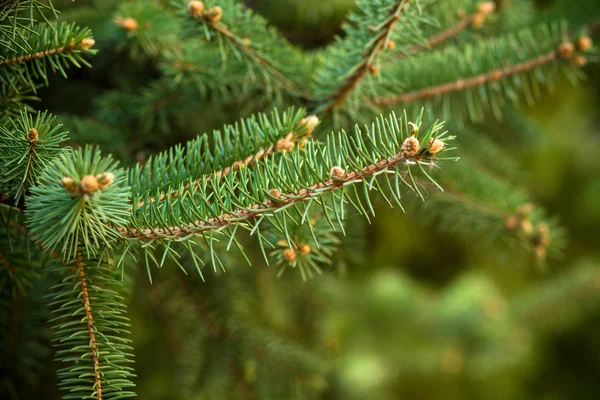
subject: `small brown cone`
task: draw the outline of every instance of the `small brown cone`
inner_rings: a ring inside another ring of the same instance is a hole
[[[34,128],[30,128],[27,135],[27,140],[31,143],[35,143],[37,142],[39,138],[39,134],[38,131]]]
[[[412,136],[404,140],[404,142],[401,147],[402,154],[406,157],[413,157],[417,155],[420,149],[420,144],[417,138]]]
[[[570,59],[574,54],[575,49],[574,45],[570,42],[564,42],[559,46],[558,53],[561,59]]]
[[[587,51],[591,49],[593,43],[591,38],[587,36],[581,36],[577,39],[576,44],[576,48],[580,51],[586,52]]]
[[[288,248],[283,251],[283,257],[286,261],[290,261],[290,262],[295,260],[297,255],[296,256],[296,252],[292,249]]]
[[[310,253],[311,249],[309,245],[307,244],[303,244],[305,245],[300,246],[298,250],[300,253],[305,255]]]

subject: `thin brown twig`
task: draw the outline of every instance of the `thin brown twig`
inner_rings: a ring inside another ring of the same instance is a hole
[[[126,227],[117,229],[124,238],[134,238],[145,241],[182,237],[202,233],[206,231],[218,229],[231,224],[246,220],[250,220],[279,208],[304,201],[312,197],[319,196],[324,193],[333,191],[347,184],[355,183],[367,177],[386,170],[406,161],[413,161],[412,157],[407,157],[400,151],[398,154],[370,165],[360,170],[346,173],[343,179],[339,178],[331,178],[307,188],[299,190],[289,195],[281,194],[280,202],[267,199],[263,204],[256,204],[245,209],[238,209],[230,213],[193,222],[190,226],[174,226],[166,228],[147,228],[135,230]]]
[[[94,375],[96,394],[96,400],[102,400],[103,397],[102,392],[102,384],[100,375],[99,354],[93,317],[91,303],[87,286],[87,281],[84,270],[84,265],[81,258],[81,254],[78,250],[75,261],[76,261],[77,275],[80,282],[80,286],[82,293],[82,297],[90,340],[91,356],[94,369]]]
[[[355,71],[337,91],[328,99],[328,103],[325,107],[326,112],[329,112],[341,105],[347,97],[364,77],[374,64],[378,55],[386,45],[392,32],[394,27],[399,20],[405,8],[408,4],[409,0],[401,0],[399,5],[394,8],[391,14],[391,17],[387,23],[382,26],[377,39],[372,42],[365,52],[362,63],[357,67]]]
[[[439,96],[459,91],[466,90],[505,78],[514,75],[525,72],[554,61],[558,58],[558,54],[555,49],[545,54],[526,61],[475,76],[433,86],[392,96],[373,99],[372,103],[378,105],[390,105],[410,103],[416,101]]]
[[[31,60],[44,58],[52,55],[59,54],[67,52],[74,50],[78,48],[86,49],[92,46],[94,41],[88,38],[85,38],[80,41],[76,43],[74,41],[67,45],[41,51],[25,55],[17,56],[12,58],[6,59],[0,59],[0,66],[6,65],[10,65],[25,62],[31,61]]]

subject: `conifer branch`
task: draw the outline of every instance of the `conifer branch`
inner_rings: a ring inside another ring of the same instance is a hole
[[[467,78],[462,78],[454,81],[409,92],[394,96],[384,97],[373,99],[374,104],[382,106],[388,106],[400,104],[404,104],[444,95],[450,93],[466,90],[492,82],[498,81],[507,77],[529,71],[543,65],[548,64],[558,59],[558,51],[554,50],[545,54],[523,62],[502,68],[491,70],[490,72]]]
[[[24,54],[7,59],[0,59],[0,67],[7,65],[11,65],[19,63],[23,63],[47,57],[54,55],[67,53],[71,51],[80,49],[87,50],[93,46],[95,42],[92,38],[83,38],[78,42],[73,41],[67,45],[48,49],[27,54]]]
[[[374,66],[378,56],[387,45],[390,39],[391,34],[395,26],[400,19],[405,8],[406,8],[410,0],[400,0],[392,9],[387,21],[380,27],[378,27],[376,36],[372,40],[370,46],[366,49],[360,64],[353,68],[353,72],[338,89],[337,91],[328,98],[326,103],[323,107],[326,112],[329,112],[336,108],[344,102],[346,98],[354,89],[367,73]]]
[[[288,135],[280,139],[275,143],[265,148],[261,148],[254,154],[248,156],[214,172],[216,177],[225,176],[229,174],[251,165],[257,161],[261,160],[276,153],[292,150],[297,145],[302,145],[312,133],[312,129],[300,135],[293,131],[288,133]],[[175,190],[168,193],[162,193],[158,198],[154,197],[138,202],[138,208],[144,206],[144,204],[165,200],[167,197],[174,198],[178,197],[182,194],[182,190]],[[211,179],[211,175],[205,175],[200,178],[184,184],[182,189],[185,191],[191,188],[196,188],[200,185],[202,181],[207,181]]]
[[[473,17],[478,13],[474,13],[463,17],[453,25],[441,31],[427,39],[426,43],[422,45],[417,45],[411,48],[407,53],[412,56],[423,51],[431,50],[463,32],[465,30],[470,26]],[[399,54],[400,58],[404,58],[408,55]]]
[[[325,193],[332,192],[345,186],[360,182],[369,177],[375,176],[397,166],[402,163],[419,163],[419,157],[408,156],[402,151],[389,158],[371,164],[360,170],[346,173],[342,170],[332,170],[333,177],[312,186],[287,194],[279,193],[280,200],[276,201],[267,199],[264,203],[254,205],[244,209],[239,209],[232,212],[215,217],[193,222],[188,226],[172,226],[164,228],[156,227],[133,230],[125,227],[117,229],[124,238],[134,238],[145,241],[188,237],[191,235],[213,230],[218,230],[226,226],[254,219],[262,215],[273,213],[278,209],[282,209],[297,203],[303,202],[309,199],[321,196]]]
[[[102,387],[102,383],[100,377],[99,352],[98,345],[96,339],[96,331],[94,323],[94,318],[92,312],[92,305],[91,303],[87,285],[86,277],[80,251],[77,251],[75,260],[76,266],[76,273],[79,281],[79,285],[81,292],[81,300],[83,304],[85,312],[85,317],[90,340],[89,343],[94,374],[94,387],[97,400],[103,400]]]

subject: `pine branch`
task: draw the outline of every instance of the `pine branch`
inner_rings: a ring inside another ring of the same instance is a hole
[[[389,42],[391,33],[402,15],[410,0],[399,0],[392,8],[388,18],[382,25],[378,27],[369,47],[367,47],[360,64],[352,69],[354,72],[345,81],[334,94],[330,96],[327,102],[323,107],[326,112],[330,112],[344,102],[346,98],[374,65],[377,58],[383,49],[387,47]]]
[[[215,36],[219,41],[223,62],[227,62],[227,53],[224,46],[228,46],[235,58],[244,63],[248,72],[253,76],[256,70],[264,78],[265,82],[274,84],[278,88],[294,95],[307,96],[301,86],[297,84],[301,73],[299,67],[302,61],[295,50],[288,43],[281,39],[280,35],[267,25],[266,21],[260,17],[236,2],[231,0],[221,0],[218,4],[211,7],[199,1],[183,1],[177,10],[179,16],[183,17],[187,24],[183,29],[190,35],[201,34],[210,42]],[[295,77],[294,81],[288,77]],[[211,4],[217,3],[210,0]]]
[[[490,71],[490,72],[471,77],[458,80],[405,93],[395,96],[378,98],[374,100],[375,105],[386,106],[409,103],[423,100],[428,98],[440,96],[450,93],[466,90],[492,82],[498,81],[507,77],[529,71],[543,65],[548,64],[558,59],[558,50],[554,50],[550,52],[527,61],[506,67]]]
[[[355,202],[345,190],[350,185],[363,182],[365,193],[376,188],[382,190],[379,184],[375,185],[375,177],[381,174],[385,176],[393,198],[399,204],[399,182],[394,190],[386,172],[394,170],[393,175],[417,193],[418,189],[400,176],[407,173],[412,178],[411,165],[416,165],[424,172],[422,165],[431,165],[437,158],[437,153],[445,147],[440,135],[442,124],[436,123],[424,132],[422,140],[428,144],[420,145],[416,137],[404,138],[409,130],[407,120],[399,121],[392,114],[388,120],[382,118],[375,123],[372,130],[364,133],[365,138],[360,138],[361,130],[357,127],[353,138],[343,133],[329,136],[326,147],[314,142],[307,143],[304,150],[278,159],[267,159],[235,173],[220,177],[214,174],[210,180],[204,180],[200,188],[177,202],[166,200],[161,207],[155,207],[153,202],[141,213],[134,213],[133,225],[117,229],[123,237],[145,241],[160,240],[180,240],[198,234],[207,234],[212,238],[212,232],[218,232],[229,226],[244,225],[258,217],[254,232],[265,215],[276,217],[282,213],[291,218],[288,209],[304,201],[322,203],[322,195],[339,190],[343,193],[337,197],[342,210],[336,208],[336,217],[339,221],[343,216],[343,204],[347,199],[361,214],[365,210]],[[168,216],[157,210],[170,210]],[[418,128],[414,127],[413,136],[418,135]],[[146,225],[152,220],[156,221],[156,225]],[[217,202],[209,201],[209,193]],[[190,208],[190,204],[196,204],[194,212]],[[419,116],[415,126],[422,124]],[[347,173],[342,167],[351,168]],[[175,222],[169,226],[168,220]],[[190,219],[192,215],[200,218]]]
[[[533,29],[527,28],[516,33],[462,47],[453,47],[421,57],[410,59],[383,72],[388,78],[374,95],[371,102],[375,106],[390,106],[400,104],[425,103],[429,107],[443,110],[444,114],[460,122],[464,115],[475,121],[483,119],[485,110],[491,109],[497,117],[501,117],[501,110],[506,102],[518,102],[523,96],[529,104],[541,95],[540,81],[552,90],[552,80],[562,71],[572,80],[578,79],[578,68],[586,62],[586,55],[590,48],[581,49],[572,43],[565,41],[566,25],[548,25],[544,24]],[[404,83],[399,91],[400,80]],[[446,68],[452,64],[455,68]]]
[[[79,250],[75,258],[74,264],[58,265],[53,271],[63,277],[62,282],[53,287],[51,306],[57,316],[51,320],[55,325],[56,360],[69,364],[58,371],[61,389],[68,391],[68,396],[75,398],[93,398],[99,400],[105,400],[134,397],[135,393],[129,390],[135,385],[129,380],[134,376],[132,368],[127,366],[132,360],[130,341],[126,336],[129,325],[122,298],[115,289],[118,284],[110,275],[110,271],[101,262],[98,267],[86,265]]]
[[[71,64],[77,67],[83,65],[90,66],[84,58],[84,54],[92,54],[96,52],[90,48],[94,45],[90,30],[78,28],[73,24],[56,23],[52,24],[43,24],[21,29],[17,35],[19,45],[16,49],[8,48],[0,48],[0,83],[10,86],[13,90],[17,91],[20,83],[35,90],[34,79],[42,79],[47,84],[49,66],[52,71],[58,71],[66,77],[65,69]]]

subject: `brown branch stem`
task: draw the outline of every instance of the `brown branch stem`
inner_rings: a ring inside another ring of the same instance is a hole
[[[455,81],[445,83],[438,85],[404,93],[398,95],[373,99],[372,102],[377,105],[382,105],[386,106],[409,103],[416,101],[470,89],[490,82],[494,82],[510,76],[525,72],[554,61],[558,58],[558,54],[556,50],[552,50],[544,55],[506,67],[493,70],[482,74],[467,78],[462,78]]]
[[[39,59],[51,56],[56,54],[60,54],[74,50],[78,48],[89,48],[89,46],[93,45],[93,41],[91,39],[84,38],[79,43],[72,42],[66,46],[62,46],[33,53],[19,56],[7,59],[0,59],[0,66],[9,65],[26,62],[36,59]],[[86,39],[89,41],[86,43]]]
[[[394,27],[399,20],[405,8],[408,4],[409,0],[401,0],[399,5],[394,8],[392,12],[389,21],[381,27],[378,36],[367,49],[363,57],[363,61],[358,66],[355,71],[337,91],[328,100],[325,110],[329,112],[341,105],[347,97],[364,77],[374,64],[377,57],[387,43],[390,35]]]
[[[85,277],[84,265],[81,258],[81,254],[78,250],[76,254],[76,272],[79,280],[82,293],[82,300],[84,305],[86,321],[87,321],[87,328],[89,333],[91,353],[91,357],[94,368],[94,375],[96,394],[96,400],[102,400],[103,397],[102,392],[102,384],[100,375],[99,352],[97,342],[91,303],[88,290],[86,275]]]
[[[326,192],[331,192],[347,184],[357,183],[363,179],[393,167],[404,161],[412,161],[412,158],[405,157],[400,151],[398,154],[370,165],[360,170],[346,173],[344,178],[331,178],[288,195],[282,194],[279,201],[267,200],[261,204],[256,204],[246,209],[239,209],[226,214],[193,222],[189,227],[174,226],[166,228],[147,228],[133,231],[129,228],[118,228],[120,234],[126,238],[134,238],[145,241],[182,237],[218,229],[228,225],[255,218],[261,215],[268,214],[279,208],[304,201],[313,197],[317,197]]]

